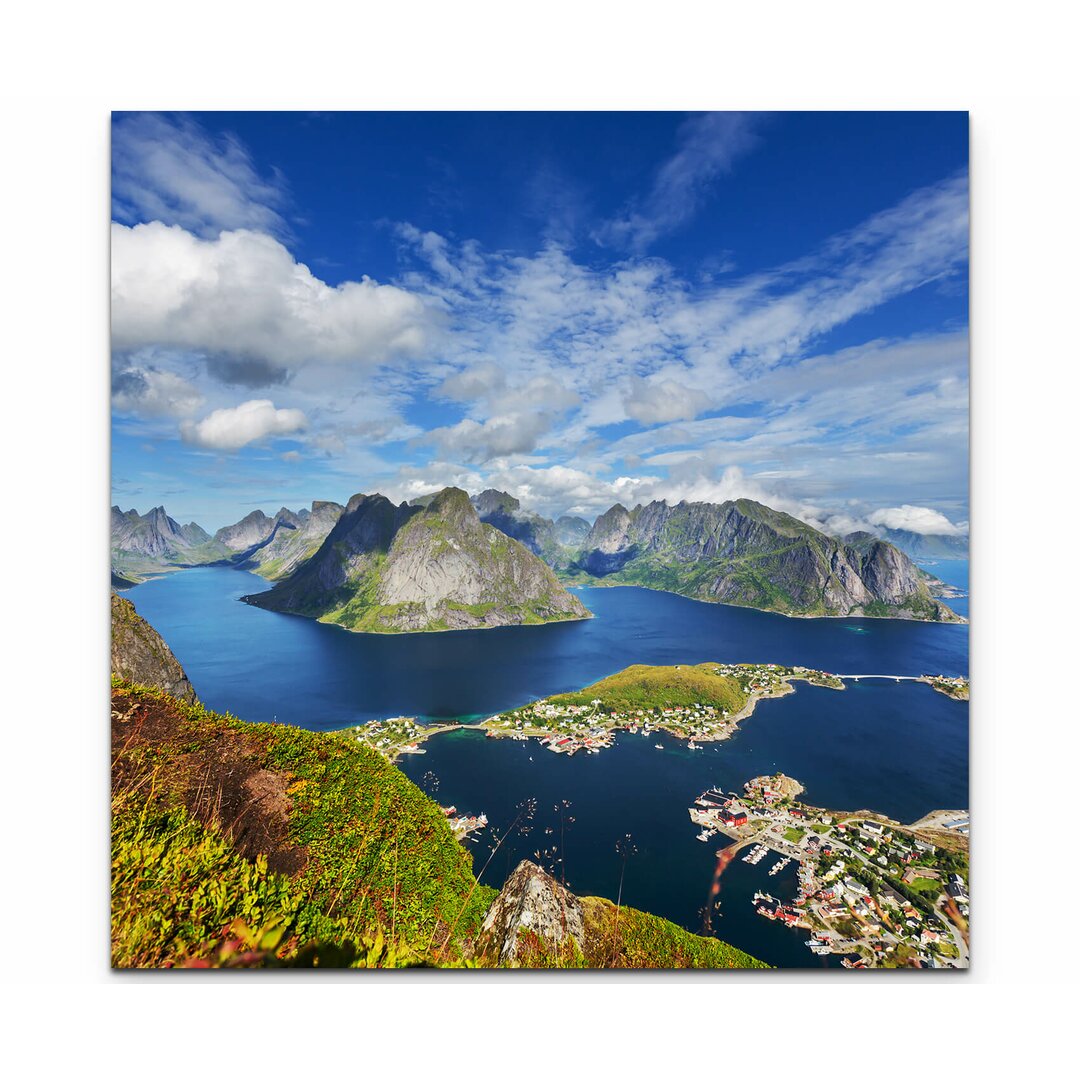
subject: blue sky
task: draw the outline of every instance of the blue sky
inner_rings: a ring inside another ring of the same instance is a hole
[[[402,500],[447,485],[503,488],[540,513],[594,515],[616,502],[754,497],[835,532],[885,525],[945,533],[965,530],[968,510],[967,115],[960,113],[116,114],[113,121],[113,501],[143,510],[163,502],[173,516],[215,528],[251,511],[377,491]]]

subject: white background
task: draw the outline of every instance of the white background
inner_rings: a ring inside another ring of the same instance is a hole
[[[539,1074],[900,1076],[1019,1068],[1032,1077],[1070,1068],[1078,930],[1077,658],[1077,316],[1078,182],[1075,6],[1031,1],[999,11],[992,3],[668,3],[653,5],[567,3],[225,4],[142,3],[20,5],[4,14],[2,199],[4,606],[0,967],[10,991],[3,1008],[10,1075],[60,1075],[94,1066],[124,1074],[327,1073]],[[970,109],[972,142],[973,670],[974,968],[966,977],[926,973],[740,976],[655,974],[294,976],[113,975],[108,969],[107,748],[108,325],[109,110],[170,108]]]

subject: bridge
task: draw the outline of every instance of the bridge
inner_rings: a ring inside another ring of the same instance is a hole
[[[885,674],[837,674],[833,677],[843,680],[849,680],[858,681],[862,679],[880,679],[893,680],[898,682],[903,681],[924,681],[924,676],[908,676]]]

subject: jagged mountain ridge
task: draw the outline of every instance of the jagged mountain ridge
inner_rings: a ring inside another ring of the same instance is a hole
[[[927,535],[899,529],[881,528],[881,538],[889,542],[913,559],[967,559],[969,555],[969,541],[967,536]]]
[[[266,541],[280,522],[296,527],[303,523],[301,516],[283,506],[271,519],[260,509],[254,510],[235,524],[221,528],[215,534],[214,539],[237,552],[242,552]]]
[[[368,632],[392,632],[479,628],[586,618],[590,615],[578,599],[569,593],[543,561],[511,537],[482,522],[465,491],[446,487],[423,505],[395,504],[382,495],[355,494],[317,552],[270,591],[243,598],[256,606],[299,614]]]
[[[828,536],[797,519],[750,500],[741,499],[720,504],[681,502],[674,506],[656,501],[630,510],[618,503],[595,521],[573,569],[593,577],[663,589],[701,599],[803,615],[866,615],[957,622],[958,617],[932,596],[925,577],[906,555],[889,543],[876,538],[858,548]]]
[[[215,540],[194,521],[182,526],[168,515],[163,506],[157,506],[141,516],[135,508],[124,512],[117,505],[111,508],[111,560],[113,573],[128,582],[137,583],[154,573],[215,561],[229,555],[229,549]]]
[[[316,500],[309,511],[306,507],[296,512],[282,506],[272,518],[257,509],[236,523],[218,530],[214,538],[234,551],[229,561],[238,568],[250,570],[270,580],[279,580],[295,570],[308,558],[316,552],[344,510],[340,504]]]

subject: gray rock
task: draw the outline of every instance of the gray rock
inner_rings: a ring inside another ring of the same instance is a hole
[[[139,615],[130,601],[113,593],[111,597],[112,612],[111,663],[112,673],[130,682],[159,689],[191,704],[197,699],[194,690],[181,666],[157,631]]]
[[[529,947],[523,939],[531,935],[548,950],[564,949],[572,939],[580,953],[584,951],[584,917],[580,900],[534,863],[526,860],[520,863],[506,882],[489,909],[477,939],[476,952],[502,964],[512,964]]]

